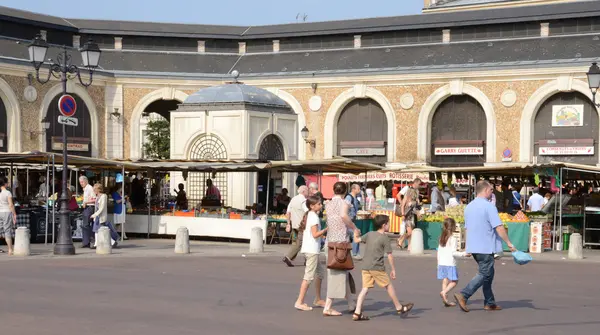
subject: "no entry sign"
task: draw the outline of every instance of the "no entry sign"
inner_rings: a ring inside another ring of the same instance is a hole
[[[71,95],[65,94],[60,97],[58,101],[58,107],[61,114],[67,117],[71,117],[74,116],[76,111],[77,105],[75,100]]]

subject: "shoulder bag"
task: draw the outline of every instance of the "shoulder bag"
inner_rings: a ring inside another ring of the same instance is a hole
[[[334,270],[350,270],[354,269],[354,265],[353,260],[351,256],[352,244],[349,242],[328,242],[328,251],[327,268]]]

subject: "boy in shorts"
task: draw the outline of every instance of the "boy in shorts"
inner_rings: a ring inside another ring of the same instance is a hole
[[[355,241],[358,243],[365,243],[366,245],[363,261],[362,275],[363,287],[358,297],[357,305],[353,317],[353,321],[365,321],[370,319],[362,313],[362,306],[370,288],[373,288],[375,283],[379,286],[386,289],[399,315],[405,315],[413,308],[414,304],[410,303],[401,304],[398,300],[393,286],[389,278],[396,279],[396,276],[391,247],[389,239],[385,233],[388,228],[389,221],[389,217],[385,215],[377,215],[374,220],[373,224],[376,231],[369,232],[361,237],[355,231]],[[390,276],[386,273],[384,261],[385,254],[387,256],[391,269]]]

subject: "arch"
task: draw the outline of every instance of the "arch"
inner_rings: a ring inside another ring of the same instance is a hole
[[[189,95],[181,91],[169,87],[165,87],[147,94],[141,99],[138,102],[134,108],[132,115],[129,121],[130,143],[130,159],[141,159],[141,143],[140,132],[141,134],[140,125],[142,115],[146,108],[152,103],[158,100],[176,100],[183,103],[188,96]]]
[[[229,153],[232,152],[231,146],[224,135],[214,130],[209,133],[204,130],[199,130],[190,136],[184,146],[184,151],[186,159],[190,159],[189,157],[190,150],[193,144],[202,137],[211,135],[217,137],[224,145],[229,158]]]
[[[486,163],[492,163],[496,161],[496,119],[493,104],[485,94],[477,88],[471,85],[463,83],[462,81],[457,81],[439,88],[430,95],[422,106],[418,121],[417,155],[419,160],[426,161],[429,154],[429,149],[431,146],[431,124],[433,116],[437,110],[438,106],[447,98],[453,95],[468,95],[475,99],[484,110],[486,117]]]
[[[562,77],[543,85],[534,92],[529,99],[524,107],[520,122],[520,143],[519,160],[522,162],[531,162],[533,157],[534,125],[535,118],[539,109],[545,101],[556,93],[565,92],[578,92],[584,95],[593,102],[592,94],[587,83],[580,80],[573,80],[572,77]],[[600,143],[600,137],[596,140]]]
[[[228,157],[228,149],[226,143],[223,138],[212,133],[206,133],[193,137],[186,149],[186,157],[191,160],[226,160]],[[203,192],[206,188],[206,179],[211,178],[215,186],[220,190],[221,196],[221,200],[226,203],[228,199],[228,190],[229,178],[228,173],[213,173],[191,172],[188,176],[188,191],[192,200],[201,200],[203,196]]]
[[[287,155],[287,151],[285,147],[284,143],[282,139],[283,138],[280,134],[270,133],[265,133],[257,143],[256,151],[258,154],[258,159],[273,160],[286,160]],[[268,158],[264,158],[260,155],[264,152],[263,145],[271,138],[273,138],[273,143],[279,146],[281,150],[282,158],[280,159]]]
[[[267,90],[276,95],[290,105],[293,111],[297,114],[298,118],[297,140],[298,146],[298,159],[302,160],[306,159],[306,144],[300,132],[301,129],[305,126],[307,126],[306,119],[302,106],[295,97],[291,94],[285,91],[281,90],[277,88],[267,88]],[[286,151],[286,157],[288,157],[288,153]]]
[[[349,102],[355,99],[365,98],[369,98],[378,103],[385,113],[387,120],[387,159],[389,163],[395,161],[396,153],[396,121],[394,108],[385,95],[378,90],[362,85],[356,85],[356,86],[340,94],[333,102],[327,112],[324,129],[324,158],[332,158],[337,150],[337,124],[340,114]]]
[[[85,88],[72,82],[68,81],[67,84],[67,92],[76,94],[78,96],[84,101],[90,115],[91,127],[91,157],[100,157],[99,146],[99,120],[95,104],[88,92]],[[57,96],[63,94],[62,84],[59,83],[48,90],[48,91],[45,95],[41,105],[40,116],[40,120],[45,120],[49,107],[53,99]],[[40,145],[41,151],[46,151],[47,144],[46,143],[46,136],[40,136]],[[40,121],[39,132],[45,134],[41,121]]]
[[[21,115],[19,101],[16,95],[8,83],[4,79],[0,78],[0,96],[5,106],[7,117],[7,152],[22,152],[21,143],[21,121],[20,123]]]

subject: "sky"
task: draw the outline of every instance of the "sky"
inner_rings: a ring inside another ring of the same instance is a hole
[[[417,14],[422,10],[423,0],[102,0],[98,1],[90,0],[1,0],[0,5],[44,14],[68,18],[75,18],[164,22],[227,25],[266,25],[298,22],[296,17],[305,15],[308,22]]]

